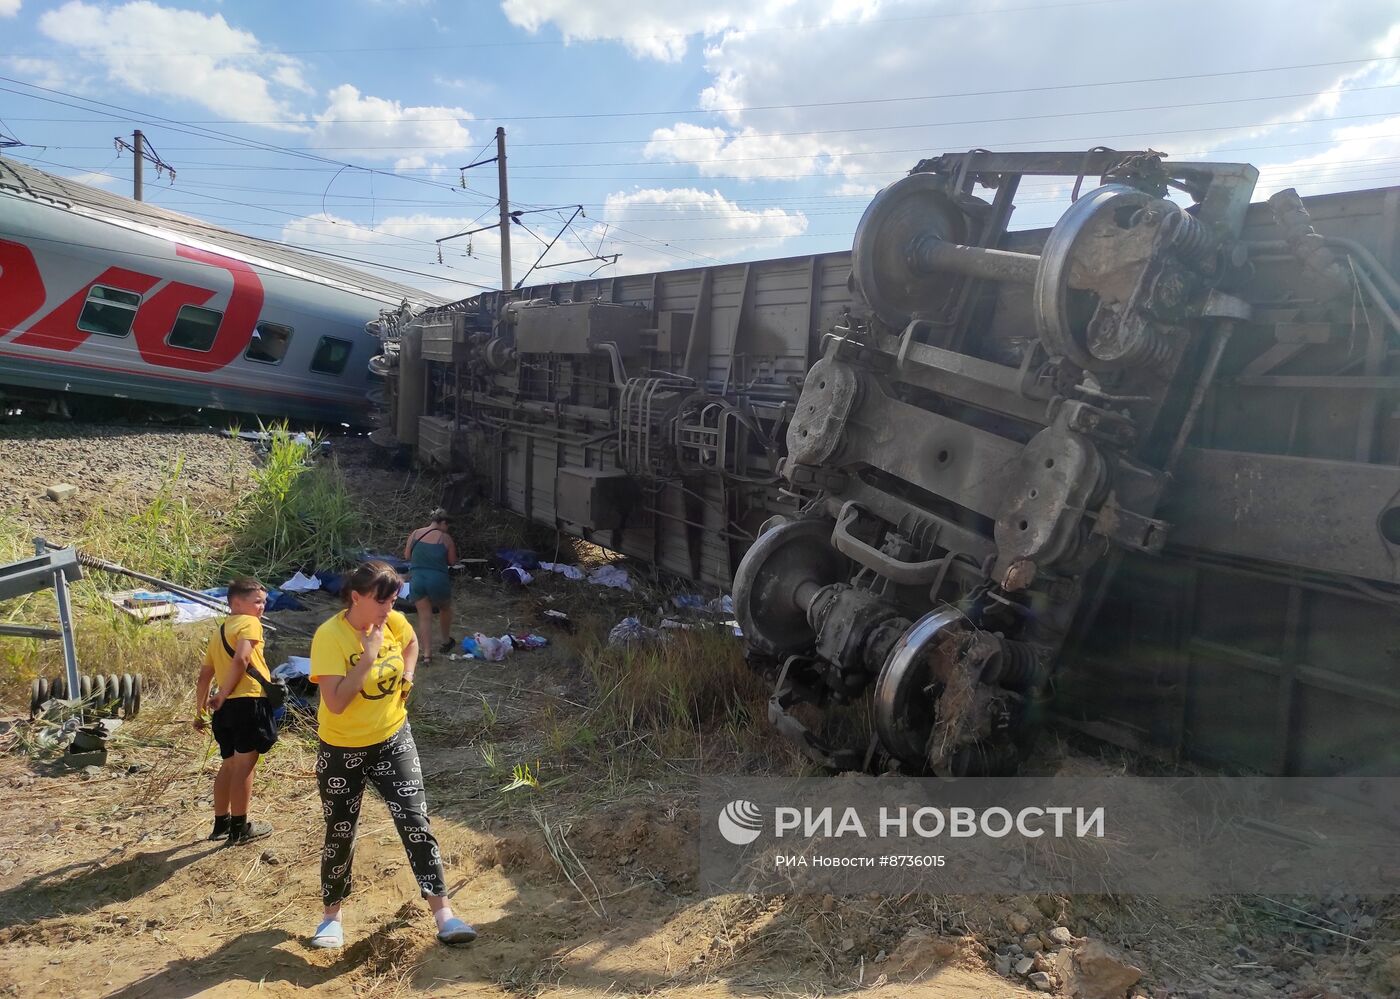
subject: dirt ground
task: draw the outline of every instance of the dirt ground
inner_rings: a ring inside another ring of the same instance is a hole
[[[546,626],[542,607],[610,615],[612,595],[548,576],[522,595],[470,576],[457,582],[455,634],[536,628],[554,643],[495,663],[438,659],[419,675],[410,709],[455,909],[481,931],[475,944],[454,950],[437,944],[386,809],[369,794],[361,822],[354,893],[346,908],[347,948],[318,952],[305,943],[319,916],[318,869],[323,827],[307,733],[293,728],[260,768],[253,812],[274,822],[276,833],[257,844],[227,849],[205,841],[216,753],[182,715],[157,710],[116,740],[106,768],[77,774],[18,751],[0,757],[0,995],[162,999],[248,995],[558,997],[816,997],[856,992],[920,999],[987,999],[1044,994],[1005,968],[1037,951],[1070,953],[1057,936],[1107,943],[1144,974],[1113,997],[1361,999],[1400,992],[1400,910],[1386,899],[1288,899],[1266,912],[1259,900],[1060,897],[702,897],[695,891],[695,805],[685,792],[688,761],[655,759],[643,745],[607,746],[604,767],[585,773],[552,734],[563,724],[586,723],[596,699],[569,642]],[[367,492],[398,487],[405,472],[379,468],[367,447],[346,443],[340,454]],[[335,609],[327,597],[300,613],[269,618],[293,626],[312,627]],[[0,714],[0,742],[25,724],[13,695]],[[247,453],[232,443],[206,459],[212,477]],[[1051,739],[1045,751],[1097,766],[1091,754]],[[305,653],[305,640],[284,633],[272,654]],[[507,789],[521,767],[539,784]],[[111,473],[139,482],[128,460]],[[149,448],[153,461],[170,453],[165,444]]]
[[[419,676],[412,717],[427,716],[417,735],[455,906],[482,934],[468,949],[438,946],[383,804],[367,802],[355,864],[358,886],[346,910],[347,948],[337,955],[310,949],[304,940],[318,920],[318,864],[323,824],[308,756],[300,745],[280,746],[265,762],[253,811],[273,821],[278,831],[257,845],[228,849],[203,841],[209,820],[209,781],[216,761],[206,740],[173,725],[164,759],[153,764],[149,749],[116,750],[100,775],[71,774],[15,756],[0,762],[7,818],[0,831],[0,990],[17,995],[135,997],[289,995],[309,987],[324,995],[588,996],[650,994],[680,997],[811,994],[828,973],[758,941],[801,931],[785,924],[781,900],[688,898],[694,882],[693,813],[682,800],[644,787],[609,795],[605,810],[594,813],[580,794],[520,789],[538,800],[484,820],[473,802],[482,792],[499,801],[498,781],[464,735],[481,717],[483,695],[496,713],[505,754],[512,734],[526,735],[548,709],[569,707],[572,676],[561,647],[519,653],[502,663],[439,661]],[[877,994],[978,998],[1025,994],[969,958],[870,989]],[[497,592],[462,597],[461,616],[499,634],[512,604]],[[847,989],[870,984],[881,975],[872,958],[849,949],[839,960]],[[569,849],[562,867],[544,833],[544,823]],[[818,920],[837,926],[843,916],[833,909]]]

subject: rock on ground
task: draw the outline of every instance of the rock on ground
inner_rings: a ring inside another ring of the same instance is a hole
[[[1064,963],[1064,993],[1076,999],[1124,999],[1130,989],[1139,982],[1143,974],[1141,969],[1131,964],[1121,952],[1100,941],[1090,940],[1071,951],[1072,959]]]

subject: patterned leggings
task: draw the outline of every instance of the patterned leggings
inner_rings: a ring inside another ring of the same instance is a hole
[[[321,869],[322,896],[325,906],[337,905],[349,895],[357,824],[366,780],[371,781],[386,804],[406,850],[413,874],[424,897],[446,895],[446,884],[438,846],[430,828],[418,754],[407,721],[400,730],[383,743],[361,748],[336,747],[321,741],[316,768],[326,827]]]

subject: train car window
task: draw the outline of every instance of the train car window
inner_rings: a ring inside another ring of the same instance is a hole
[[[285,356],[294,330],[290,327],[260,321],[256,326],[251,340],[245,352],[245,358],[262,363],[279,364]]]
[[[77,323],[78,329],[85,332],[117,337],[127,336],[131,329],[136,311],[142,301],[139,294],[94,284],[89,293]]]
[[[319,342],[310,365],[311,371],[333,375],[339,375],[344,371],[350,356],[352,345],[349,341],[323,335]]]
[[[173,327],[166,340],[168,346],[198,351],[209,351],[215,341],[223,314],[217,311],[189,305],[185,305],[180,309]]]

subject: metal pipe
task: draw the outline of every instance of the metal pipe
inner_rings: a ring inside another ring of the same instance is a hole
[[[53,584],[59,617],[66,676],[70,697],[76,697],[79,689],[79,674],[66,577],[63,569],[56,569],[53,573]],[[42,537],[33,539],[36,555],[44,555],[49,546]]]
[[[1210,352],[1199,376],[1181,426],[1165,462],[1163,470],[1168,477],[1172,476],[1187,443],[1206,395],[1215,377],[1227,346],[1236,328],[1235,320],[1220,320],[1216,326],[1216,336],[1211,345]]]
[[[1400,335],[1400,315],[1381,291],[1381,287],[1397,300],[1400,300],[1400,285],[1367,247],[1353,239],[1326,235],[1322,241],[1324,245],[1344,250],[1355,258],[1361,266],[1356,268],[1358,281],[1385,315],[1396,331]],[[1250,241],[1246,245],[1252,256],[1273,253],[1280,253],[1297,260],[1289,243],[1283,240]]]
[[[155,586],[226,614],[231,612],[226,602],[200,592],[160,578],[135,571],[114,563],[79,552],[78,559],[81,564],[113,574],[126,576]],[[275,633],[282,631],[309,637],[311,633],[295,626],[285,624],[275,625],[264,621],[263,626],[268,632]]]
[[[912,262],[917,269],[928,271],[946,271],[1005,283],[1034,284],[1042,258],[1036,255],[951,243],[937,238],[922,238],[911,249]]]
[[[0,623],[0,636],[8,636],[50,640],[62,638],[62,633],[58,630],[34,626]]]

